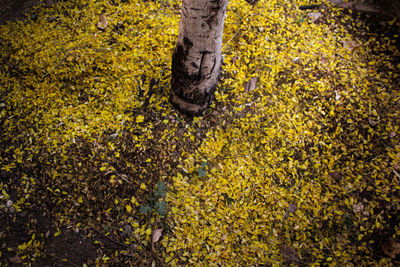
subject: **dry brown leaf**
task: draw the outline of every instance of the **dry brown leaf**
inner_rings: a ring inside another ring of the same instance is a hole
[[[108,22],[106,16],[102,14],[100,14],[99,17],[100,20],[97,25],[98,28],[104,30],[107,28],[108,24]]]
[[[372,126],[376,126],[379,122],[379,121],[380,120],[376,121],[370,118],[368,120],[370,125]]]
[[[157,229],[153,231],[152,240],[152,248],[153,252],[157,252],[155,250],[154,243],[158,241],[160,240],[158,239],[160,239],[162,235],[163,229]]]
[[[160,240],[158,239],[160,239],[162,235],[163,229],[157,229],[155,230],[154,230],[152,238],[152,242],[154,243],[158,241]]]
[[[363,45],[355,41],[351,40],[349,41],[343,41],[343,46],[352,52],[354,52],[354,51],[362,46]]]
[[[11,257],[8,259],[11,263],[15,264],[19,264],[23,263],[22,259],[18,256],[13,256],[15,257]]]
[[[319,12],[311,12],[306,15],[310,18],[311,22],[313,22],[317,21],[319,17],[321,17],[322,14]]]
[[[400,244],[396,242],[395,241],[393,238],[388,239],[386,242],[382,244],[382,249],[385,254],[392,258],[396,258],[398,254],[399,256],[400,254]]]
[[[258,77],[254,77],[252,78],[247,82],[243,83],[243,84],[245,91],[246,92],[250,92],[254,90],[256,86],[257,80],[258,82]]]

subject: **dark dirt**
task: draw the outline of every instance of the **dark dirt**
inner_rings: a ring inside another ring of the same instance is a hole
[[[121,245],[115,244],[107,238],[96,233],[86,233],[74,231],[74,229],[64,226],[59,235],[55,236],[56,231],[55,222],[51,216],[42,212],[42,207],[33,207],[28,210],[23,210],[20,212],[16,212],[12,209],[0,210],[0,248],[1,254],[0,261],[0,265],[7,266],[7,265],[18,266],[19,264],[13,263],[13,259],[16,255],[15,252],[19,244],[26,243],[33,239],[32,243],[37,242],[37,251],[33,250],[28,254],[35,255],[39,250],[41,255],[32,266],[81,266],[85,263],[89,265],[93,264],[98,255],[98,249],[107,250],[121,249]],[[0,180],[11,185],[13,177],[3,170],[0,174]],[[14,192],[10,191],[10,198],[12,201]],[[34,232],[36,237],[31,238]]]
[[[32,234],[36,232],[34,242],[36,241],[41,255],[32,266],[81,266],[85,263],[91,266],[98,256],[98,249],[109,250],[121,249],[121,245],[115,244],[107,238],[96,233],[87,233],[77,232],[65,226],[61,231],[60,235],[54,236],[57,231],[55,227],[55,221],[47,214],[43,214],[41,207],[32,207],[31,209],[18,212],[8,210],[6,211],[0,210],[0,266],[22,266],[22,264],[18,264],[18,258],[15,253],[17,246],[32,239]],[[14,21],[24,19],[24,15],[34,6],[40,4],[40,0],[0,0],[0,24],[4,24],[8,21]],[[14,177],[3,171],[0,174],[0,181],[11,184]],[[45,4],[50,5],[55,4],[55,2],[47,0]],[[13,198],[11,190],[9,199]],[[30,253],[34,254],[35,250]]]
[[[0,0],[0,24],[4,24],[7,21],[14,21],[23,17],[23,16],[28,10],[34,6],[39,4],[41,0]]]

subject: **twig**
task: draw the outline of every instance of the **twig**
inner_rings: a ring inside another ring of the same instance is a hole
[[[111,171],[109,171],[104,174],[106,177],[106,175],[114,173],[119,177],[125,181],[130,184],[131,184],[133,183],[129,181],[126,177],[126,175],[117,173],[118,172]]]
[[[78,267],[80,267],[80,266],[72,262],[67,259],[64,259],[59,257],[54,254],[46,253],[47,252],[42,252],[43,254],[54,258],[63,262],[66,262],[71,265]]]
[[[92,228],[96,233],[102,237],[104,237],[113,243],[123,247],[125,248],[129,248],[130,247],[125,244],[119,242],[115,240],[114,240],[106,235],[103,234],[94,228]]]
[[[70,53],[73,49],[69,49],[65,55],[49,70],[46,74],[42,76],[42,80],[43,79],[53,72],[66,58]]]
[[[319,227],[314,220],[314,219],[313,217],[312,222],[315,228],[319,235],[319,239],[320,238],[322,243],[329,251],[333,257],[336,261],[338,260],[336,256],[329,245],[330,244],[326,244],[324,240],[324,237],[321,231],[320,231]],[[308,212],[306,213],[309,215],[311,215]]]
[[[146,245],[142,242],[136,238],[136,236],[132,234],[133,235],[129,235],[135,240],[136,244],[140,245],[141,246],[145,249],[144,252],[151,254],[152,258],[153,258],[157,261],[158,265],[156,266],[164,266],[164,265],[156,253],[151,250],[146,250]],[[101,236],[105,237],[112,242],[119,245],[124,247],[126,249],[132,248],[132,247],[114,240],[111,238],[101,233],[97,230],[94,228],[92,228],[95,232]],[[135,248],[136,252],[143,252],[136,249]],[[128,256],[130,255],[126,255],[124,256]]]
[[[127,178],[123,177],[126,175],[122,175],[118,173],[116,173],[118,176],[129,184],[132,184],[132,182],[130,182]]]
[[[394,175],[397,175],[398,178],[400,178],[400,174],[395,170],[392,171],[396,174]]]
[[[229,41],[228,39],[228,42],[223,46],[222,50],[224,50],[227,46],[236,36],[239,32],[241,32],[242,29],[239,29],[234,35],[234,37],[233,35]]]
[[[149,252],[152,256],[157,262],[158,264],[158,266],[164,266],[164,264],[162,262],[159,258],[157,254],[151,250],[144,250],[145,252]],[[138,244],[139,244],[144,248],[146,248],[146,246],[139,240],[133,235],[131,235],[135,240]]]

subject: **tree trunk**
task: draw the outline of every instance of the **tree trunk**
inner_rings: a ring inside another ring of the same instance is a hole
[[[221,68],[221,51],[224,21],[228,0],[183,0],[178,40],[172,60],[172,68],[171,103],[182,112],[191,115],[200,115],[208,106],[214,97],[214,93],[220,76]]]

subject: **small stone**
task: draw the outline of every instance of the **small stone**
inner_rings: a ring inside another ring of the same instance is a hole
[[[353,207],[353,212],[355,213],[359,213],[363,211],[364,207],[365,206],[361,203],[357,203],[359,204],[354,204]]]

